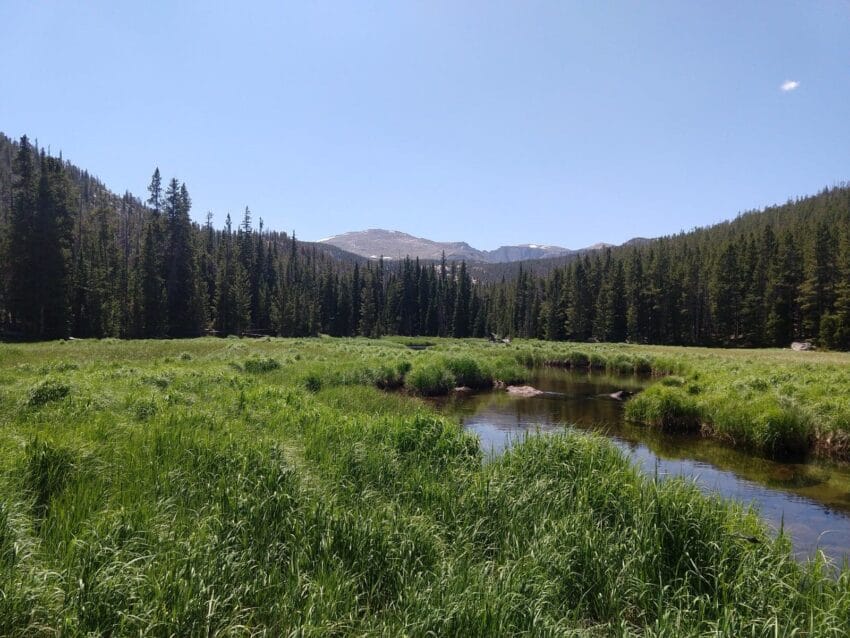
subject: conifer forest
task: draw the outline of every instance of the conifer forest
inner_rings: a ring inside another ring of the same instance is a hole
[[[480,337],[492,334],[516,338],[741,347],[786,347],[794,340],[809,340],[829,349],[850,349],[850,188],[843,184],[787,203],[738,215],[734,220],[665,237],[563,258],[522,263],[514,273],[483,265],[438,261],[364,259],[324,245],[299,242],[294,234],[266,228],[247,208],[234,219],[228,214],[219,226],[209,212],[203,225],[192,221],[192,201],[187,184],[154,170],[145,196],[115,195],[96,178],[62,158],[52,156],[24,137],[17,141],[0,136],[0,328],[6,339],[39,340],[74,337],[171,338],[215,335],[314,336],[318,335],[378,337],[384,335]],[[292,226],[298,227],[298,211],[292,211]]]

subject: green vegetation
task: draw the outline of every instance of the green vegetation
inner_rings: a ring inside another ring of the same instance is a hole
[[[338,336],[413,335],[431,337],[484,337],[492,333],[516,338],[691,345],[788,347],[793,340],[813,340],[822,348],[850,350],[850,187],[843,185],[783,205],[741,215],[732,221],[673,236],[527,264],[493,264],[366,260],[323,244],[305,245],[286,234],[255,225],[248,207],[238,221],[228,216],[215,229],[211,213],[203,227],[191,222],[191,199],[185,184],[154,171],[144,202],[129,195],[118,197],[84,171],[33,146],[25,136],[15,143],[0,133],[0,337],[23,340],[104,337],[142,338],[199,336],[210,330],[219,335]],[[574,366],[602,366],[590,348],[572,353]],[[770,424],[766,429],[786,431],[790,426]],[[647,369],[646,361],[635,361],[635,368]]]
[[[677,398],[644,407],[647,418],[695,404],[701,418],[714,405],[715,428],[750,427],[766,439],[793,426],[785,421],[786,396],[794,398],[799,414],[829,413],[837,429],[848,393],[829,403],[826,395],[848,385],[845,356],[736,353],[622,346],[581,346],[582,359],[568,345],[439,341],[429,351],[410,351],[402,340],[199,340],[187,341],[93,341],[0,347],[0,635],[189,635],[236,634],[363,635],[553,635],[845,635],[850,617],[850,570],[837,575],[820,561],[800,565],[792,558],[786,538],[771,539],[753,513],[698,492],[682,480],[659,481],[639,473],[606,440],[571,434],[531,438],[501,458],[484,464],[476,440],[415,397],[465,383],[481,388],[522,372],[521,363],[564,362],[676,373],[654,387]],[[749,427],[746,412],[719,413],[720,395],[775,397],[775,402],[740,402],[766,409]]]

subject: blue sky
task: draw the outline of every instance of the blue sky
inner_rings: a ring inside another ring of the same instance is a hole
[[[112,190],[143,195],[154,166],[187,182],[198,221],[211,209],[219,226],[227,212],[238,218],[246,205],[271,228],[290,230],[307,240],[370,227],[397,229],[438,240],[465,240],[480,248],[527,242],[579,247],[601,241],[619,243],[633,236],[657,236],[733,217],[737,212],[784,201],[850,179],[850,3],[846,0],[667,2],[440,2],[24,2],[0,0],[0,131],[16,138],[25,133],[100,177]]]

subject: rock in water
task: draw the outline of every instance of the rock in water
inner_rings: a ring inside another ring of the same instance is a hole
[[[544,392],[535,388],[531,386],[507,386],[507,392],[512,395],[524,397],[531,397],[538,396],[544,394]]]

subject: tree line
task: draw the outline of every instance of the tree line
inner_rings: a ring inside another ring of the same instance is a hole
[[[850,190],[846,185],[827,189],[817,195],[738,217],[733,221],[629,247],[594,252],[538,278],[522,270],[514,281],[492,286],[485,296],[497,299],[490,321],[499,331],[538,338],[714,346],[787,347],[793,340],[811,340],[833,349],[850,349]]]
[[[5,154],[7,171],[0,170],[0,261],[3,265],[0,287],[0,325],[6,337],[41,340],[74,337],[114,337],[133,338],[190,337],[205,334],[264,334],[280,336],[418,334],[465,336],[484,333],[484,318],[465,264],[423,264],[406,261],[401,268],[387,269],[383,261],[359,263],[341,260],[316,247],[305,246],[290,235],[255,227],[248,207],[235,228],[229,214],[222,230],[213,227],[211,214],[203,226],[190,219],[192,202],[186,185],[175,178],[165,183],[158,168],[154,171],[144,204],[128,194],[118,199],[87,174],[37,148],[24,136],[17,144],[0,145],[0,160]]]
[[[465,263],[344,259],[326,249],[298,242],[293,234],[271,231],[253,221],[249,208],[235,224],[228,214],[223,228],[192,222],[189,189],[176,178],[164,181],[158,168],[154,171],[144,203],[130,194],[118,197],[85,172],[35,146],[24,136],[17,144],[0,135],[0,327],[7,338],[38,339],[115,336],[125,338],[191,337],[206,334],[380,336],[385,334],[460,337],[503,336],[694,345],[786,346],[795,339],[812,339],[830,348],[850,349],[850,189],[841,185],[778,207],[743,214],[733,221],[627,247],[589,252],[555,268],[549,265],[539,274],[521,265],[516,276],[490,282]]]

